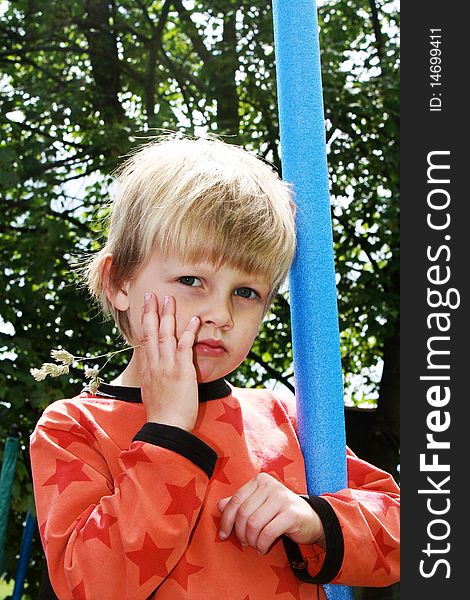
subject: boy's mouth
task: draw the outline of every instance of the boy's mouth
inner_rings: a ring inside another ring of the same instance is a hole
[[[196,353],[203,356],[209,356],[218,357],[222,356],[226,353],[226,349],[220,340],[212,339],[206,339],[202,340],[199,340],[194,346]]]

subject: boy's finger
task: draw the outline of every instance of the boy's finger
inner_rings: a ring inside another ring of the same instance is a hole
[[[175,352],[177,344],[175,334],[175,306],[174,299],[169,296],[165,296],[163,304],[162,312],[158,334],[159,352],[160,358],[163,368],[169,368],[173,366],[175,361]]]
[[[141,342],[148,362],[150,365],[159,358],[158,338],[157,334],[159,326],[158,303],[155,294],[151,293],[146,293],[144,296],[144,302],[142,316],[142,338]]]
[[[193,316],[182,333],[178,342],[177,347],[177,351],[180,357],[184,360],[189,360],[193,365],[193,346],[195,341],[195,337],[200,324],[199,317]]]
[[[238,511],[235,522],[235,530],[238,540],[244,545],[249,545],[256,546],[256,541],[262,529],[271,518],[277,514],[277,509],[273,510],[273,503],[266,502],[267,496],[265,489],[259,488],[245,500]]]
[[[231,497],[227,497],[218,501],[217,506],[218,510],[222,513],[224,511],[225,507],[230,500]]]
[[[146,351],[143,345],[139,345],[135,350],[139,358],[140,369],[141,383],[142,387],[145,385],[149,378],[149,362],[147,358]]]
[[[219,528],[219,536],[221,539],[225,539],[229,536],[233,529],[239,508],[250,495],[255,492],[257,485],[256,478],[254,478],[238,489],[235,494],[233,494],[224,507]]]
[[[245,537],[247,544],[259,550],[259,538],[261,534],[266,528],[269,523],[279,514],[279,503],[271,501],[267,499],[264,503],[260,505],[258,509],[254,511],[246,522]]]
[[[291,527],[292,523],[288,516],[283,511],[281,513],[269,520],[258,536],[256,544],[256,548],[261,554],[265,554],[273,543]]]

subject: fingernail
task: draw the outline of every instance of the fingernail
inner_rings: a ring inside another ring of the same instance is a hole
[[[199,317],[195,316],[193,316],[190,322],[193,323],[199,320]]]
[[[152,294],[147,292],[147,293],[144,294],[144,301],[147,305],[151,300],[152,296]]]
[[[170,297],[168,296],[164,296],[164,304],[165,306],[169,304],[170,300]]]
[[[218,536],[219,534],[219,538],[223,540],[226,539],[227,535],[223,531],[219,531]]]

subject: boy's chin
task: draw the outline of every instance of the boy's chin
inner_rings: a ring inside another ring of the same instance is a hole
[[[197,376],[197,382],[198,384],[209,383],[218,379],[222,377],[226,374],[202,373],[197,369],[196,368]]]
[[[208,364],[204,361],[199,361],[195,363],[195,367],[197,378],[197,382],[200,384],[205,383],[209,383],[216,380],[224,377],[230,372],[223,369],[218,368],[214,368],[214,364]]]

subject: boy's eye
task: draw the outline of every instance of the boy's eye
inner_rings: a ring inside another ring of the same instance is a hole
[[[235,290],[235,295],[237,295],[243,298],[252,299],[258,298],[259,296],[257,292],[252,289],[248,288],[239,288]]]
[[[185,285],[194,287],[198,287],[202,285],[200,280],[198,277],[192,276],[183,276],[178,279],[179,282]]]

